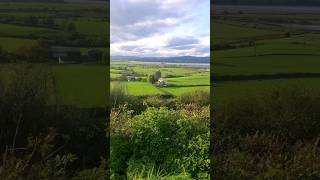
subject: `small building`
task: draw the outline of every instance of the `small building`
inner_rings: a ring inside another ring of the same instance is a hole
[[[82,58],[81,57],[81,53],[80,48],[73,47],[69,47],[55,46],[56,47],[51,47],[51,51],[52,57],[57,59],[59,64],[72,63],[80,63]]]
[[[164,87],[167,86],[167,82],[166,78],[158,78],[160,79],[156,82],[156,86],[160,87]]]

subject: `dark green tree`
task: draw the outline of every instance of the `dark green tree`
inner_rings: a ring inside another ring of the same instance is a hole
[[[151,84],[154,84],[156,81],[154,77],[154,75],[149,75],[148,80]]]
[[[154,76],[154,80],[157,81],[161,78],[161,74],[160,70],[159,70],[155,72]]]

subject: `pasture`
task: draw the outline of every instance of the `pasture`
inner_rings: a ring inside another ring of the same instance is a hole
[[[100,65],[53,65],[52,70],[54,75],[57,91],[62,101],[62,103],[70,105],[74,105],[82,107],[105,107],[107,100],[107,94],[106,90],[108,85],[108,82],[106,74],[106,66]]]
[[[36,44],[36,41],[28,39],[17,38],[1,37],[0,38],[0,47],[9,52],[12,52],[24,47],[27,47],[32,46]]]
[[[7,51],[12,61],[16,58],[17,50],[26,48],[36,45],[41,41],[45,41],[50,47],[55,46],[81,47],[81,54],[88,55],[88,50],[95,49],[105,51],[106,47],[105,43],[109,26],[107,19],[107,7],[105,3],[100,4],[94,3],[47,3],[27,2],[29,3],[0,2],[0,46],[3,50]],[[56,58],[51,57],[45,64],[53,75],[55,91],[61,104],[70,105],[74,105],[80,107],[105,107],[107,100],[107,93],[106,91],[108,84],[106,72],[107,72],[106,66],[95,64],[70,64],[60,65],[56,64]],[[51,49],[46,49],[44,53],[38,52],[31,52],[36,53],[35,57],[41,56],[45,53],[46,58]],[[120,76],[118,75],[113,75],[112,78]]]
[[[111,81],[119,81],[126,85],[127,93],[131,95],[140,96],[158,95],[165,94],[176,96],[179,96],[185,93],[192,92],[199,90],[209,91],[210,87],[210,78],[209,67],[197,67],[162,64],[157,65],[148,63],[140,62],[116,61],[111,64]],[[148,82],[148,77],[154,73],[159,70],[161,72],[161,76],[165,78],[166,84],[164,87],[158,87]],[[139,80],[131,82],[127,82],[126,76],[131,76],[139,78]]]
[[[223,14],[221,8],[214,16],[216,21],[212,24],[214,49],[212,58],[213,64],[211,71],[214,78],[213,83],[213,100],[219,104],[228,101],[270,91],[276,87],[299,86],[316,90],[320,90],[319,81],[320,83],[320,33],[314,31],[302,30],[298,25],[302,22],[306,24],[319,22],[315,20],[320,16],[313,14],[311,20],[309,15],[303,14],[295,14],[294,18],[288,19],[288,14],[278,14],[276,13],[269,15],[248,10],[242,14],[237,13],[242,9],[235,8],[230,14]],[[297,23],[288,27],[287,23]]]
[[[43,38],[47,37],[56,36],[60,34],[61,32],[59,31],[47,28],[34,27],[17,25],[7,24],[0,24],[0,36],[3,37],[26,37],[39,38]]]

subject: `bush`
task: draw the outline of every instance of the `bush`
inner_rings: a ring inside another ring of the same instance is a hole
[[[111,136],[111,155],[112,159],[122,158],[125,157],[126,161],[119,163],[111,161],[114,173],[117,171],[122,173],[127,172],[128,169],[135,170],[141,167],[146,167],[148,171],[154,167],[163,169],[167,173],[180,173],[185,171],[190,173],[194,177],[200,176],[200,174],[207,174],[209,166],[208,146],[209,142],[208,131],[209,133],[209,107],[204,107],[194,111],[182,110],[170,110],[167,108],[162,107],[160,108],[149,108],[140,115],[132,116],[127,114],[123,111],[115,114],[111,117],[114,127],[111,126],[114,132]]]
[[[153,95],[155,96],[149,96],[144,99],[143,104],[148,107],[154,107],[158,108],[163,107],[173,108],[175,107],[175,103],[173,98],[171,97],[166,97],[158,95]]]
[[[178,105],[193,104],[195,104],[201,106],[206,106],[210,104],[210,92],[205,91],[201,91],[200,90],[192,92],[188,93],[185,93],[178,97],[177,96],[177,101]]]

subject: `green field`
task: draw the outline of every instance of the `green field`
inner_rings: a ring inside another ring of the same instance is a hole
[[[80,33],[87,34],[87,35],[103,37],[107,37],[108,34],[107,34],[109,26],[109,24],[105,22],[93,21],[82,20],[78,20],[74,22],[76,23],[75,24]]]
[[[1,37],[9,36],[10,37],[25,37],[29,36],[38,37],[42,37],[42,38],[50,36],[57,36],[61,33],[63,33],[63,32],[47,28],[34,27],[17,25],[5,24],[0,24],[0,33]]]
[[[147,82],[129,82],[127,83],[126,84],[128,93],[132,95],[141,96],[151,95],[164,94],[161,90],[155,87],[149,83]]]
[[[211,27],[214,32],[212,38],[214,38],[214,43],[227,42],[234,41],[245,38],[259,36],[263,36],[272,34],[276,34],[280,33],[276,31],[271,31],[260,29],[256,29],[248,27],[241,26],[233,24],[229,24],[215,23]]]
[[[152,95],[167,94],[175,96],[179,96],[190,92],[194,92],[199,90],[208,91],[210,90],[210,78],[209,67],[195,67],[163,64],[156,65],[142,62],[114,61],[111,65],[111,81],[115,81],[115,79],[122,81],[126,86],[126,90],[128,94],[138,96],[147,96]],[[158,87],[154,85],[149,82],[147,82],[148,76],[154,73],[159,70],[162,76],[166,79],[167,85],[163,87]],[[126,77],[129,76],[134,76],[140,78],[140,80],[133,82],[127,82]]]
[[[108,86],[106,76],[106,67],[98,65],[57,65],[52,67],[53,72],[58,93],[62,100],[64,104],[73,105],[77,105],[83,107],[105,107],[107,100],[107,94],[106,90]]]
[[[257,13],[242,15],[236,14],[226,15],[216,14],[217,21],[212,25],[213,29],[213,41],[216,49],[212,53],[213,68],[211,72],[218,80],[213,82],[213,98],[218,104],[235,99],[270,91],[276,87],[299,86],[320,91],[320,80],[319,76],[320,72],[320,33],[299,30],[293,28],[287,29],[277,25],[272,25],[273,22],[279,22],[287,20],[289,16],[285,15],[269,15]],[[309,16],[302,14],[296,14],[294,20],[299,19],[300,23],[304,20],[310,20]],[[218,19],[223,17],[223,21]],[[313,16],[314,19],[319,16]],[[258,19],[264,19],[259,21]]]
[[[0,37],[0,47],[1,47],[5,50],[12,52],[20,48],[31,46],[35,44],[36,42],[34,40],[26,39],[16,38]]]
[[[201,85],[206,86],[210,86],[210,80],[209,73],[196,73],[198,74],[193,74],[189,76],[180,77],[176,78],[169,78],[167,79],[169,84],[171,85],[171,84],[175,86],[199,86]]]
[[[0,46],[10,58],[10,62],[15,60],[24,61],[25,57],[19,59],[19,48],[24,49],[29,52],[28,48],[43,42],[47,44],[45,54],[40,52],[31,52],[32,57],[45,56],[46,64],[54,76],[56,93],[61,104],[74,105],[81,107],[105,107],[107,100],[107,93],[106,91],[108,84],[106,73],[106,67],[102,65],[84,64],[76,64],[56,65],[56,58],[52,57],[50,46],[72,46],[81,47],[80,50],[83,55],[88,55],[88,51],[94,48],[105,51],[107,32],[109,27],[107,9],[107,4],[93,3],[45,3],[31,2],[23,3],[0,2]],[[66,28],[71,24],[75,24],[75,29],[70,31]],[[111,78],[120,77],[120,74],[114,74]]]

